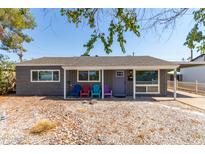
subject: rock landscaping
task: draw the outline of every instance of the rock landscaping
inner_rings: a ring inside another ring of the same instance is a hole
[[[180,103],[173,101],[164,101],[160,102],[152,101],[123,101],[111,100],[107,101],[97,100],[64,100],[59,97],[28,97],[6,96],[0,99],[0,114],[4,113],[3,120],[0,120],[0,144],[205,144],[205,112],[200,111]],[[31,133],[35,126],[39,129],[35,129],[36,133]]]

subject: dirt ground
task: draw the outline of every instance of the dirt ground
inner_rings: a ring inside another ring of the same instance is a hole
[[[59,97],[27,97],[5,96],[0,98],[0,115],[5,118],[0,121],[0,144],[205,144],[205,113],[180,103],[172,101],[163,101],[159,102],[150,100],[131,101],[121,100],[98,101],[96,100],[92,101],[74,100],[64,100]],[[46,132],[35,134],[30,133],[31,128],[37,121],[42,119],[46,119],[56,123],[57,127]]]

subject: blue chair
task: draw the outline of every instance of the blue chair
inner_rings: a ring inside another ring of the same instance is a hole
[[[101,93],[101,89],[99,85],[98,84],[94,84],[92,87],[91,94],[92,99],[94,96],[98,96],[100,99]]]
[[[74,86],[71,92],[71,96],[78,97],[80,95],[81,87],[79,84],[78,84],[74,85]]]

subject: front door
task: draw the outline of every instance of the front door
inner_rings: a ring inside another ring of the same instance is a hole
[[[114,89],[114,95],[117,96],[124,97],[125,95],[125,72],[121,70],[117,70],[119,71],[115,71],[115,79],[114,84],[115,82]]]

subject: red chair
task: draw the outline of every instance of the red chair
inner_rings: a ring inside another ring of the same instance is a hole
[[[82,90],[80,92],[80,97],[86,96],[89,97],[90,95],[90,86],[88,85],[83,85]]]

